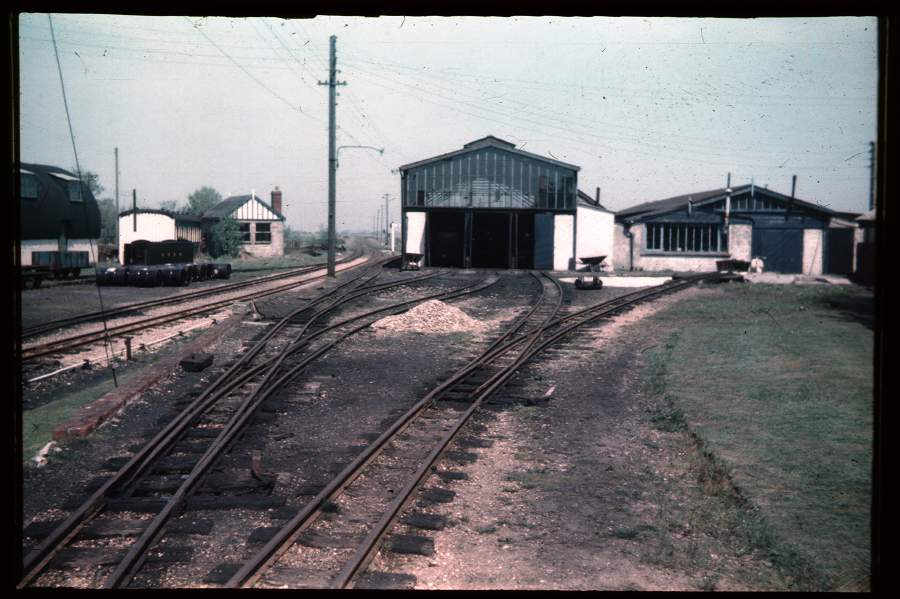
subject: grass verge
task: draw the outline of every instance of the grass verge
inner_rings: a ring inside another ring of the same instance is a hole
[[[650,421],[662,431],[687,431],[705,459],[695,468],[698,481],[713,492],[733,492],[742,512],[736,532],[779,567],[794,588],[809,590],[867,590],[869,567],[872,418],[872,377],[873,337],[864,303],[847,301],[861,292],[851,287],[753,284],[720,286],[699,298],[685,300],[648,318],[644,325],[678,331],[647,355],[651,366],[650,391],[663,399]],[[864,306],[859,312],[835,308],[849,305]]]
[[[47,443],[51,441],[53,428],[70,418],[82,407],[89,404],[114,388],[113,381],[109,379],[92,386],[62,397],[32,410],[23,411],[23,460],[27,462]],[[120,384],[132,377],[131,373],[118,374]]]

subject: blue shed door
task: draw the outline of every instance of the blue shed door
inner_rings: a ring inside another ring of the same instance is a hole
[[[754,257],[762,257],[765,270],[770,272],[791,273],[802,273],[803,229],[761,229],[754,226],[752,234],[752,253]]]
[[[553,270],[554,233],[554,214],[543,213],[535,215],[534,228],[534,268],[540,270]]]

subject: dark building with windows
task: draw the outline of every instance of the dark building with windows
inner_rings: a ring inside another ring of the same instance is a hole
[[[755,257],[762,257],[767,271],[813,275],[830,274],[849,275],[854,269],[854,240],[858,230],[852,214],[836,212],[825,207],[752,185],[745,185],[729,189],[719,189],[684,195],[638,205],[616,213],[615,241],[616,267],[628,269],[691,271],[716,270],[716,261],[729,258],[748,261]]]
[[[519,150],[512,144],[491,135],[464,145],[461,149],[400,167],[402,208],[402,246],[407,254],[427,265],[484,268],[569,269],[574,267],[576,256],[576,233],[597,242],[603,236],[611,247],[611,216],[607,232],[602,230],[602,219],[585,219],[591,224],[582,230],[576,230],[576,218],[581,210],[609,214],[598,202],[581,200],[577,188],[578,166]],[[588,242],[578,244],[586,252],[596,252]]]
[[[56,269],[70,269],[73,273],[96,262],[96,246],[101,230],[100,211],[96,200],[86,185],[74,174],[61,168],[45,165],[21,163],[19,167],[21,214],[21,241],[20,246],[22,266],[44,266]]]

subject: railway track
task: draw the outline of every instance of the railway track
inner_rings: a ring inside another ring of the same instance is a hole
[[[141,532],[122,556],[116,555],[114,571],[104,580],[103,587],[125,586],[147,558],[147,551],[162,536],[169,521],[181,512],[197,490],[201,489],[210,469],[227,451],[254,420],[263,404],[311,363],[325,354],[346,338],[367,327],[384,313],[399,313],[423,301],[434,298],[446,299],[483,290],[496,282],[496,278],[376,308],[326,324],[326,318],[336,318],[337,310],[357,300],[367,300],[379,291],[429,280],[441,273],[423,274],[388,283],[377,284],[377,263],[355,278],[324,294],[284,317],[147,444],[29,553],[24,562],[20,588],[35,582],[45,570],[52,570],[54,559],[66,562],[69,553],[100,530],[121,529]],[[123,508],[154,514],[151,518],[117,524],[115,513]]]
[[[209,301],[199,305],[144,318],[140,318],[121,324],[70,335],[44,342],[38,342],[22,347],[22,362],[34,360],[71,351],[89,344],[105,343],[107,339],[145,330],[149,328],[208,313],[239,302],[258,299],[303,285],[326,276],[322,267],[311,267],[305,269],[263,277],[226,286],[219,286],[173,297],[132,304],[108,311],[105,316],[123,316],[152,308],[182,303],[212,295],[218,295],[285,279],[290,279],[323,270],[323,274],[298,281],[293,280],[260,290],[230,296],[226,299]],[[35,327],[23,334],[23,338],[28,335],[33,337],[54,330],[94,321],[101,317],[99,313],[91,313]],[[382,259],[379,263],[387,262],[391,259]],[[347,262],[353,261],[348,257]]]
[[[452,375],[394,422],[285,525],[273,533],[265,545],[241,565],[225,583],[225,587],[280,586],[279,582],[290,578],[292,587],[346,588],[355,586],[357,578],[379,551],[386,536],[427,480],[442,474],[436,467],[447,450],[482,404],[500,389],[521,368],[543,350],[583,325],[625,310],[639,302],[684,288],[711,275],[704,275],[670,282],[657,288],[635,292],[556,318],[562,296],[557,282],[555,292],[544,280],[542,293],[536,305],[477,358]],[[308,539],[311,533],[319,536],[319,548],[297,544],[303,534]],[[330,518],[319,526],[320,518],[327,510]],[[356,541],[355,548],[346,546],[348,538]],[[440,487],[427,490],[441,496]],[[288,569],[289,575],[279,574],[279,568]],[[339,542],[321,541],[322,537],[335,539]]]

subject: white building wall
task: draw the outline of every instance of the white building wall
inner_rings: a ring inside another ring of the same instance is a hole
[[[803,234],[803,274],[810,275],[821,275],[823,271],[823,230],[819,229],[804,229]]]
[[[407,253],[424,254],[425,250],[425,236],[426,216],[426,212],[405,212],[406,224],[406,235],[407,233],[405,252]]]
[[[59,242],[57,239],[44,239],[42,240],[22,240],[20,243],[20,257],[22,266],[32,266],[32,252],[60,251]],[[76,252],[88,252],[91,263],[96,264],[97,252],[97,240],[83,239],[68,239],[65,251]]]
[[[119,240],[118,249],[119,263],[124,264],[124,245],[138,240],[157,241],[176,239],[175,219],[167,215],[156,213],[137,213],[137,230],[135,231],[133,214],[119,216]]]
[[[277,215],[261,203],[257,197],[247,201],[231,214],[231,217],[237,220],[260,221],[272,220],[281,222]]]
[[[284,252],[284,223],[281,221],[270,221],[271,243],[243,243],[241,247],[244,251],[256,257],[274,257],[283,256]],[[250,222],[251,241],[256,239],[256,222]]]
[[[568,214],[558,214],[554,216],[554,247],[553,270],[568,270],[573,256],[574,229],[575,219],[574,215]]]
[[[582,265],[580,258],[606,255],[604,264],[611,268],[614,260],[614,245],[613,241],[614,233],[614,217],[612,213],[584,206],[579,206],[576,211],[577,224],[576,229],[576,266]]]

